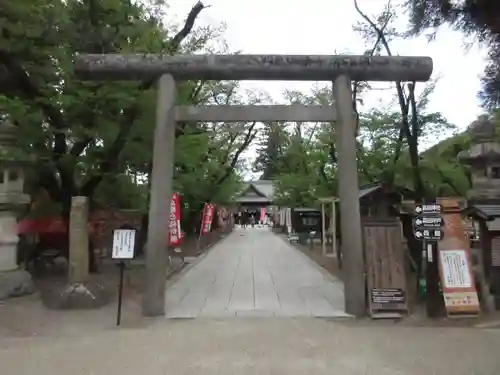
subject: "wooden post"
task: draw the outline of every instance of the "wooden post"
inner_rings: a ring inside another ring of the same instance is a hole
[[[351,80],[346,76],[340,76],[334,81],[333,88],[334,99],[337,107],[337,136],[339,197],[341,221],[341,228],[342,252],[344,256],[344,266],[345,304],[346,312],[360,318],[366,314],[365,285],[365,275],[360,212],[356,138],[356,125],[355,114],[353,110]]]
[[[156,115],[156,125],[154,135],[152,175],[149,214],[148,239],[146,249],[146,272],[145,289],[143,299],[142,312],[144,316],[155,316],[164,315],[165,311],[166,270],[168,265],[168,256],[167,251],[168,241],[170,206],[172,191],[172,181],[174,161],[175,133],[175,117],[174,108],[176,89],[175,81],[172,76],[165,74],[159,79]]]

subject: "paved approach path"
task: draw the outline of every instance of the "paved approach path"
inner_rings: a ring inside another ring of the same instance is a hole
[[[302,316],[325,317],[345,317],[343,287],[341,281],[330,276],[306,256],[266,228],[237,229],[215,247],[200,261],[167,290],[166,311],[169,318],[263,316],[279,316],[298,317]]]

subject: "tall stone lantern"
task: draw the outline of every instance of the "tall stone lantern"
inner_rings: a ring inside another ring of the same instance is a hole
[[[17,212],[30,202],[29,196],[23,192],[24,182],[24,165],[29,160],[21,158],[21,151],[17,143],[18,138],[16,127],[7,122],[1,122],[0,127],[0,299],[23,295],[32,293],[34,288],[31,276],[27,271],[20,269],[17,263],[17,247],[19,240],[17,232]]]
[[[480,116],[477,120],[472,123],[468,132],[471,139],[471,146],[469,150],[461,151],[458,156],[459,161],[470,166],[472,186],[467,195],[469,205],[474,204],[500,204],[500,142],[498,142],[495,124],[489,120],[487,116]]]

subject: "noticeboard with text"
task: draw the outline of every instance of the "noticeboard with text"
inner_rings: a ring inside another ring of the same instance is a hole
[[[112,258],[112,259],[121,260],[129,260],[134,258],[134,251],[136,230],[122,229],[118,229],[113,231]]]
[[[443,230],[444,232],[444,239],[439,242],[438,258],[441,283],[445,305],[448,316],[452,317],[467,316],[475,316],[480,312],[480,308],[478,296],[475,285],[470,256],[470,247],[460,213],[460,207],[457,199],[446,198],[441,200],[443,211],[442,215],[444,222]]]

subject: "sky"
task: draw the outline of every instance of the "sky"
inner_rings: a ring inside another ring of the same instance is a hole
[[[355,10],[352,0],[253,0],[249,1],[237,0],[207,0],[203,2],[211,7],[202,11],[197,26],[227,24],[224,37],[232,51],[240,51],[247,54],[332,54],[341,53],[362,54],[368,47],[358,33],[352,30],[353,25],[362,20]],[[477,95],[480,88],[480,77],[485,63],[486,51],[476,43],[468,48],[464,48],[466,42],[471,42],[461,34],[446,27],[440,29],[435,40],[429,43],[425,36],[410,40],[392,41],[391,46],[393,54],[429,56],[433,58],[434,64],[433,78],[440,77],[430,102],[429,111],[439,111],[451,122],[463,130],[482,113]],[[242,84],[246,88],[254,88],[269,93],[275,101],[284,103],[282,94],[286,89],[310,91],[315,82],[255,82],[249,81]],[[387,107],[393,100],[393,90],[374,90],[362,96],[364,103],[361,111],[376,107]],[[196,0],[169,0],[168,18],[181,23]],[[360,7],[369,16],[379,14],[387,4],[387,0],[358,0]],[[396,26],[405,29],[406,18],[403,13],[397,20]],[[402,2],[393,0],[394,5]],[[388,83],[377,86],[387,87]]]

